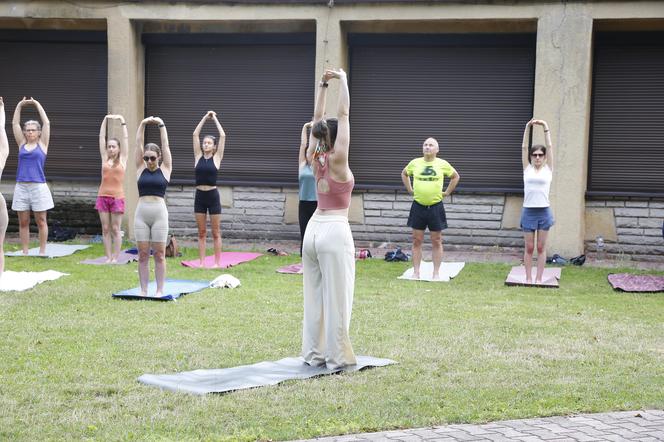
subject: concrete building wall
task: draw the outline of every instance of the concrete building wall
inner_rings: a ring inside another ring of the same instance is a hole
[[[551,200],[557,223],[551,232],[550,247],[566,257],[582,253],[586,245],[588,210],[602,208],[585,201],[588,161],[588,142],[592,64],[592,37],[594,29],[664,29],[664,1],[495,2],[455,3],[364,3],[337,5],[331,8],[322,4],[262,4],[162,2],[119,3],[105,7],[53,0],[4,2],[0,4],[0,28],[106,29],[108,33],[108,112],[125,114],[131,139],[143,114],[144,71],[143,50],[140,38],[144,28],[162,32],[272,32],[307,28],[313,21],[316,33],[316,78],[327,65],[348,68],[347,32],[537,32],[534,115],[550,122],[555,148],[555,169]],[[512,223],[519,208],[512,195],[470,195],[456,194],[451,201],[449,215],[465,222],[465,227],[454,227],[447,232],[449,243],[484,245],[491,242],[502,245],[520,245],[516,227],[504,227],[499,215]],[[238,187],[229,190],[233,200],[225,213],[224,227],[228,235],[250,236],[261,229],[246,226],[265,221],[275,233],[291,237],[297,233],[297,226],[282,221],[288,217],[287,201],[292,201],[293,189],[273,188],[249,189]],[[357,192],[356,201],[362,197],[362,205],[355,204],[355,218],[365,223],[353,225],[358,238],[379,241],[395,238],[406,241],[408,232],[401,224],[408,198],[398,192],[371,192]],[[186,233],[193,232],[193,218],[187,222],[186,194],[192,189],[175,186],[168,192],[174,228]],[[133,164],[131,160],[126,182],[128,202],[127,227],[130,231],[137,197]],[[267,203],[262,212],[266,219],[255,219],[250,204]],[[648,217],[657,219],[659,202],[653,200]],[[336,90],[332,86],[327,111],[334,111]],[[249,195],[255,193],[272,196],[275,200],[252,200]],[[464,199],[486,198],[487,203],[463,204]],[[616,224],[616,229],[633,229],[638,227]],[[60,198],[74,198],[71,193]]]
[[[588,251],[597,252],[597,238],[601,237],[604,242],[604,250],[607,254],[619,257],[629,255],[642,259],[661,260],[664,256],[663,222],[664,218],[664,198],[612,197],[614,198],[593,198],[586,201],[585,215],[586,223],[584,238]]]

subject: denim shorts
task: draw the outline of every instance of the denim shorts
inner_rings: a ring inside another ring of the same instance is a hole
[[[536,208],[531,208],[523,207],[520,222],[521,229],[525,232],[533,232],[537,230],[541,230],[548,231],[554,224],[553,214],[550,207]]]

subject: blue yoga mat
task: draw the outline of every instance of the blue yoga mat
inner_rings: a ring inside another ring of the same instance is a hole
[[[167,279],[165,283],[163,296],[159,297],[155,296],[156,290],[156,284],[154,281],[149,283],[148,288],[148,296],[141,296],[140,286],[113,294],[112,297],[122,299],[137,300],[173,301],[181,296],[187,294],[203,290],[209,287],[209,281],[201,281],[183,280]]]

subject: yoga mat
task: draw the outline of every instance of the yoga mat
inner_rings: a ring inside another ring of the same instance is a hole
[[[0,291],[23,291],[31,288],[45,281],[49,281],[59,279],[60,277],[68,274],[59,272],[54,270],[50,270],[39,272],[17,272],[6,270],[0,278]]]
[[[179,280],[171,279],[166,279],[163,294],[164,295],[159,297],[155,296],[156,290],[156,283],[153,281],[148,284],[148,296],[141,296],[140,286],[113,294],[112,297],[121,299],[136,300],[173,301],[183,295],[203,290],[209,287],[209,281],[203,281]]]
[[[260,362],[255,364],[221,369],[203,369],[173,374],[145,374],[137,378],[139,382],[172,391],[178,391],[200,395],[211,393],[220,393],[264,386],[274,385],[287,380],[302,379],[342,372],[354,372],[370,367],[380,367],[397,363],[389,359],[374,358],[369,356],[357,356],[357,364],[334,370],[331,370],[324,366],[316,367],[305,364],[301,358],[290,357],[275,361]]]
[[[398,279],[419,280],[433,282],[448,282],[459,274],[466,264],[461,262],[442,262],[439,271],[440,279],[434,280],[433,277],[433,269],[434,267],[432,262],[426,262],[422,261],[420,267],[420,279],[413,279],[414,268],[412,267],[405,271]]]
[[[608,280],[614,289],[629,292],[660,292],[664,291],[664,276],[648,275],[639,275],[624,273],[620,274],[608,274]]]
[[[107,263],[106,260],[107,258],[105,256],[97,258],[91,259],[87,259],[80,262],[81,264],[102,265],[107,265],[126,264],[132,262],[138,261],[138,257],[136,254],[132,254],[124,252],[120,252],[118,256],[117,262],[113,263]]]
[[[302,274],[303,272],[303,264],[301,263],[294,263],[296,264],[291,264],[278,269],[277,270],[278,273],[293,274]]]
[[[61,244],[47,243],[44,255],[39,255],[39,247],[29,249],[28,255],[24,255],[21,250],[13,252],[6,252],[4,256],[17,256],[44,257],[53,258],[67,256],[72,254],[80,250],[86,249],[90,247],[89,245],[77,245]]]
[[[544,269],[542,280],[540,284],[535,284],[536,268],[534,265],[532,269],[532,284],[526,284],[526,275],[524,266],[517,266],[512,268],[505,282],[506,285],[511,286],[528,286],[539,287],[558,288],[562,269],[554,267],[549,267]]]
[[[241,263],[250,261],[262,255],[261,253],[239,252],[222,252],[221,261],[221,268],[227,268]],[[184,261],[180,262],[184,266],[194,268],[201,268],[199,258],[194,260]],[[215,262],[214,255],[206,257],[204,261],[204,268],[215,268]]]

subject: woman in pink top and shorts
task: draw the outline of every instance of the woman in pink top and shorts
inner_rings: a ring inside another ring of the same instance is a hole
[[[120,228],[125,205],[123,186],[128,154],[128,135],[127,126],[123,116],[119,115],[107,115],[102,122],[99,135],[99,146],[102,163],[102,178],[95,206],[99,213],[102,227],[102,235],[106,259],[106,263],[116,263],[119,255],[122,242],[121,232]],[[122,143],[116,138],[107,138],[107,128],[109,120],[119,120],[123,133]]]
[[[357,363],[349,337],[349,330],[353,300],[355,272],[354,243],[348,220],[348,213],[354,181],[348,162],[350,134],[349,113],[350,100],[346,74],[343,70],[326,70],[319,84],[307,157],[314,170],[318,202],[318,207],[307,226],[303,243],[304,309],[302,356],[308,365],[326,365],[330,370]],[[338,119],[324,119],[324,112],[328,80],[339,79]]]

